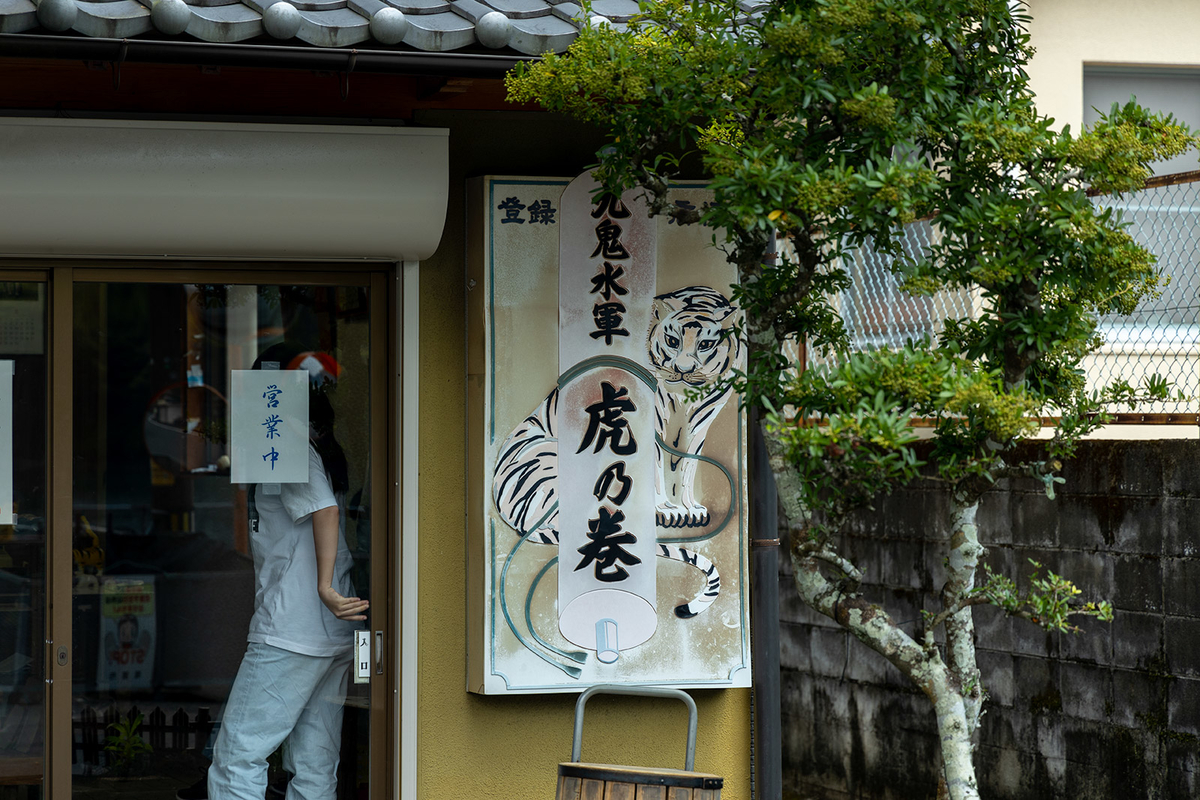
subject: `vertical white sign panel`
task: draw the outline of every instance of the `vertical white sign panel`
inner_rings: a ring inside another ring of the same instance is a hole
[[[654,470],[655,396],[647,381],[645,333],[649,326],[656,286],[656,222],[648,217],[645,205],[630,192],[620,199],[593,197],[596,182],[587,174],[573,181],[562,194],[559,281],[559,363],[562,375],[558,405],[559,526],[560,544],[558,611],[560,632],[568,641],[595,651],[603,664],[616,661],[620,652],[648,641],[657,627]]]
[[[371,652],[370,631],[356,630],[354,648],[355,657],[354,684],[366,684],[370,682],[370,664]]]
[[[0,525],[15,525],[15,515],[13,505],[13,384],[14,364],[13,360],[0,360]]]
[[[304,370],[232,370],[231,375],[231,421],[230,428],[231,482],[243,484],[304,483],[308,482],[308,372]]]

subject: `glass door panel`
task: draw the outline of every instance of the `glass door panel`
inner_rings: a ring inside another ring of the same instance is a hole
[[[0,462],[0,476],[11,467],[11,487],[0,477],[0,790],[5,798],[40,798],[45,752],[45,624],[47,544],[47,389],[46,284],[41,282],[7,282],[0,279]]]
[[[72,794],[95,796],[136,791],[163,797],[205,797],[206,776],[218,735],[233,738],[240,725],[226,703],[245,654],[252,623],[259,644],[307,657],[326,657],[348,666],[353,624],[332,622],[329,644],[296,643],[263,627],[316,597],[315,574],[309,596],[256,611],[256,597],[269,599],[280,584],[278,513],[298,510],[291,487],[233,485],[230,478],[231,370],[274,367],[305,373],[313,419],[326,400],[332,413],[331,435],[320,439],[317,462],[335,474],[341,530],[337,570],[347,570],[356,596],[371,600],[371,343],[368,283],[336,286],[102,282],[76,283],[74,290],[73,589]],[[329,736],[341,758],[335,778],[338,798],[357,798],[369,779],[370,686],[342,680],[339,673],[304,702],[262,700],[259,718],[340,719]],[[294,736],[266,754],[266,797],[282,797],[295,771],[311,779],[293,760],[303,750]],[[308,537],[287,539],[292,559],[313,558],[312,517],[303,515],[292,523]],[[338,706],[333,718],[317,712],[323,706]]]

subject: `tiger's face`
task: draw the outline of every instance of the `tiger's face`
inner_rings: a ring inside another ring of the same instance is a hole
[[[655,298],[651,325],[648,332],[648,351],[651,363],[659,379],[670,389],[682,390],[704,386],[724,377],[736,363],[740,354],[740,344],[733,329],[735,308],[719,293],[707,287],[690,287]]]

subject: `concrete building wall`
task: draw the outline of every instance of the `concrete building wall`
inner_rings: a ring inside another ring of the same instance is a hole
[[[465,342],[466,318],[464,189],[466,178],[485,174],[574,176],[593,160],[601,139],[589,131],[547,114],[441,112],[418,114],[418,124],[450,128],[451,175],[448,222],[438,252],[420,266],[420,415],[419,600],[420,608],[417,797],[426,800],[473,798],[552,800],[558,763],[570,760],[575,695],[484,697],[466,692],[466,430]],[[687,717],[684,705],[674,701],[600,696],[588,703],[582,759],[593,762],[683,768]],[[695,769],[725,777],[724,800],[750,800],[750,692],[746,690],[693,691],[700,719]]]
[[[1155,0],[1151,2],[1132,3],[1121,0],[1030,0],[1028,10],[1033,19],[1030,28],[1032,42],[1037,52],[1028,70],[1041,112],[1077,130],[1084,119],[1083,90],[1083,69],[1085,65],[1126,65],[1135,66],[1200,67],[1200,50],[1196,49],[1194,32],[1200,28],[1200,5],[1190,0]]]
[[[1183,800],[1200,796],[1200,454],[1195,441],[1089,441],[1063,472],[1066,482],[1052,502],[1035,481],[1015,481],[985,495],[978,521],[989,564],[1027,583],[1032,559],[1076,582],[1086,599],[1109,599],[1116,609],[1112,624],[1083,620],[1080,634],[1051,633],[986,606],[975,610],[980,669],[989,695],[976,760],[983,796],[993,800]],[[807,800],[842,798],[917,800],[936,796],[937,742],[932,706],[889,663],[799,602],[786,564],[780,575],[785,785]],[[894,495],[855,519],[845,544],[889,611],[911,633],[943,583],[944,492],[927,486]]]

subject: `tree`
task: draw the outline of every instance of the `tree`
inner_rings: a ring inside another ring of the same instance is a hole
[[[599,125],[612,139],[594,172],[608,193],[643,187],[652,213],[713,226],[741,281],[735,292],[751,353],[738,389],[767,410],[764,432],[789,526],[796,588],[807,605],[838,622],[914,681],[934,706],[942,748],[941,794],[958,800],[978,797],[972,746],[986,695],[975,657],[972,607],[989,602],[1047,629],[1070,630],[1075,614],[1112,619],[1104,602],[1081,602],[1071,581],[1040,569],[1027,588],[979,566],[985,551],[974,521],[981,497],[997,480],[1016,475],[1037,477],[1053,498],[1056,474],[1081,437],[1102,423],[1106,406],[1165,395],[1162,380],[1136,388],[1120,383],[1089,392],[1080,364],[1098,346],[1097,315],[1128,312],[1158,286],[1153,257],[1130,239],[1117,213],[1087,197],[1086,188],[1117,193],[1142,188],[1151,162],[1183,152],[1197,143],[1185,126],[1131,104],[1115,108],[1089,131],[1059,131],[1036,110],[1023,67],[1031,56],[1024,18],[1003,0],[777,0],[751,19],[733,3],[654,0],[621,32],[605,24],[584,29],[565,56],[550,55],[509,75],[509,95]],[[839,531],[851,511],[922,475],[945,484],[952,506],[941,607],[911,636],[862,590],[862,570],[839,551]],[[844,259],[852,249],[869,246],[892,257],[903,288],[917,295],[964,288],[982,296],[983,313],[946,321],[940,337],[892,350],[849,351],[843,323],[827,299],[849,285]],[[705,210],[674,205],[670,180],[697,168],[710,179],[715,203]],[[899,247],[901,225],[928,216],[936,243],[920,254]],[[1061,418],[1040,456],[1022,459],[1016,446],[1037,432],[1042,415]],[[832,356],[829,367],[798,372],[793,357],[797,343]],[[933,444],[918,452],[909,423],[915,416],[934,420]]]

